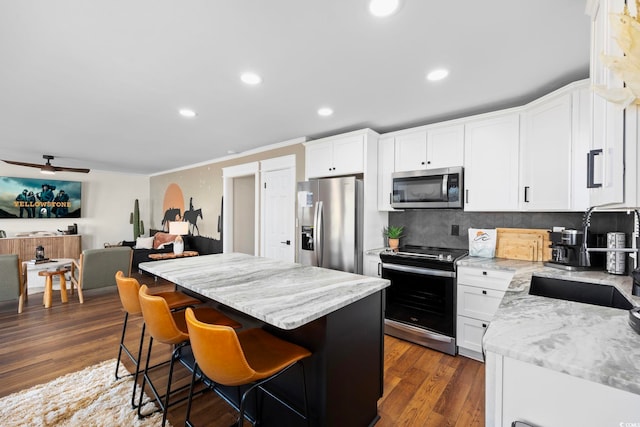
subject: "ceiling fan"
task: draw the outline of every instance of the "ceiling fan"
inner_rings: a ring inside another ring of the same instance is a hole
[[[22,166],[37,168],[43,173],[48,174],[53,174],[56,172],[71,172],[86,173],[90,172],[90,169],[82,168],[63,167],[59,166],[54,166],[50,163],[55,157],[51,155],[43,155],[43,157],[47,162],[43,165],[39,164],[22,162],[7,160],[1,160],[7,163]]]

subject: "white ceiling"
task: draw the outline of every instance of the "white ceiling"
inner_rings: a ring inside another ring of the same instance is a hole
[[[151,174],[226,156],[229,149],[238,152],[304,136],[312,139],[366,127],[381,133],[505,107],[519,105],[572,81],[588,77],[590,21],[583,0],[469,0],[449,1],[405,0],[396,15],[383,19],[368,15],[367,0],[55,0],[1,0],[0,5],[0,158],[40,163],[44,154],[55,155],[54,165]],[[449,79],[436,83],[425,81],[426,72],[441,65],[450,69]],[[245,86],[238,77],[245,70],[257,71],[264,80],[260,86]],[[191,107],[199,113],[195,119],[185,119],[176,113],[180,107]],[[319,117],[315,111],[326,104],[336,110],[332,117]]]

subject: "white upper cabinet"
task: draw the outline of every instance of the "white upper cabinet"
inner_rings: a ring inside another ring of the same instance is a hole
[[[425,169],[434,169],[447,167],[462,166],[464,159],[464,125],[458,125],[427,127],[415,132],[395,136],[395,172]]]
[[[624,111],[618,105],[607,101],[595,92],[592,96],[592,136],[591,149],[588,154],[588,173],[587,180],[590,191],[590,205],[598,206],[624,203]],[[614,88],[623,88],[623,82],[614,75],[612,71],[605,67],[600,58],[600,54],[623,56],[616,43],[610,23],[610,13],[622,13],[625,4],[625,0],[600,0],[588,2],[592,19],[591,74],[591,84]]]
[[[464,162],[464,125],[453,125],[432,127],[427,130],[427,168],[441,168],[462,166]]]
[[[423,169],[427,168],[427,138],[425,130],[419,131],[403,135],[399,135],[395,137],[395,172],[409,171]]]
[[[472,121],[465,125],[465,145],[464,150],[465,182],[465,201],[464,210],[469,211],[511,211],[518,210],[518,170],[519,148],[519,112],[502,112],[501,113]]]
[[[378,142],[378,211],[397,211],[391,205],[392,183],[392,175],[394,171],[394,151],[395,153],[394,137],[381,137]]]
[[[364,173],[364,135],[352,135],[325,141],[311,142],[306,144],[305,165],[307,178],[327,177],[361,173]]]
[[[520,178],[520,206],[522,210],[551,211],[565,211],[571,209],[571,194],[572,172],[571,164],[572,146],[572,94],[567,93],[528,107],[522,114],[522,126]]]

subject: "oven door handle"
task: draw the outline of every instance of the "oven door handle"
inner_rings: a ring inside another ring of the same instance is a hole
[[[438,333],[432,332],[422,328],[418,328],[410,325],[408,325],[388,319],[385,319],[385,324],[390,326],[401,331],[405,331],[414,334],[419,334],[420,337],[428,339],[439,342],[448,343],[452,342],[452,338]]]
[[[383,263],[382,266],[383,270],[385,269],[390,270],[417,274],[422,275],[426,275],[442,277],[450,277],[452,278],[456,276],[454,272],[439,270],[418,267],[410,266],[395,264]]]

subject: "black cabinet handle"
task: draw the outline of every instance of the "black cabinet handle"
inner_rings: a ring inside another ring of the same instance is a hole
[[[486,328],[487,326],[486,322],[485,324],[484,322],[482,325],[483,328]]]
[[[528,192],[529,194],[529,186],[525,186],[524,189],[524,201],[525,203],[529,203]]]
[[[481,273],[486,276],[488,274],[486,273],[488,272],[484,271]]]
[[[485,295],[487,295],[487,291],[486,290],[482,290],[482,294]]]

